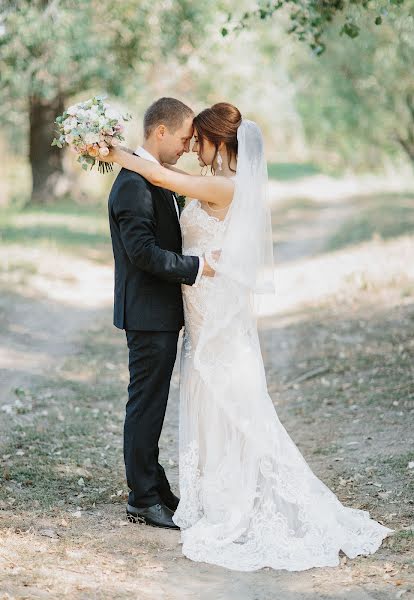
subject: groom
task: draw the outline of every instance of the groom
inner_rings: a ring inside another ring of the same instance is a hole
[[[121,169],[112,187],[108,203],[110,227],[115,266],[114,326],[125,330],[129,354],[129,367],[130,379],[124,429],[124,456],[127,482],[130,489],[127,510],[127,519],[165,528],[179,529],[171,519],[179,500],[172,492],[163,468],[158,462],[159,440],[165,414],[172,372],[176,357],[178,336],[184,322],[181,284],[197,285],[202,275],[213,276],[214,272],[203,258],[182,255],[182,243],[177,200],[170,191],[152,185],[140,175],[126,169]],[[193,132],[193,110],[175,98],[160,98],[148,108],[144,117],[144,143],[134,153],[144,158],[162,163],[175,164],[183,153],[188,151]]]

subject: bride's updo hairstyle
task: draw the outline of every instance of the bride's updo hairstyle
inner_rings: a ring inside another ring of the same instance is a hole
[[[211,168],[213,175],[215,171],[213,165],[218,153],[220,143],[224,142],[227,151],[228,163],[229,169],[232,158],[237,158],[238,147],[237,136],[237,130],[241,123],[242,117],[241,113],[234,105],[224,102],[214,104],[211,108],[204,109],[195,117],[193,123],[197,131],[200,154],[203,150],[203,140],[207,138],[215,147],[215,153],[212,162]]]

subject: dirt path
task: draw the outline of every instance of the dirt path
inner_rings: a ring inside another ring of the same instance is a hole
[[[380,600],[412,597],[413,584],[412,527],[413,520],[412,481],[406,474],[413,407],[404,387],[401,400],[386,387],[396,346],[402,368],[408,369],[414,349],[405,323],[413,318],[412,295],[401,297],[401,286],[395,284],[397,266],[387,274],[375,271],[375,264],[386,256],[391,266],[412,250],[412,241],[370,248],[365,261],[364,249],[333,256],[322,254],[327,239],[350,211],[344,199],[303,208],[294,207],[277,216],[282,226],[277,245],[279,302],[261,319],[260,328],[269,389],[282,422],[317,475],[334,490],[345,504],[370,510],[373,517],[404,533],[396,539],[387,540],[375,555],[348,561],[343,555],[340,567],[292,573],[267,569],[254,573],[239,573],[187,560],[180,552],[179,533],[128,524],[123,518],[126,494],[122,461],[122,423],[127,379],[124,337],[111,328],[111,270],[82,260],[69,268],[67,260],[45,262],[42,273],[27,277],[24,286],[14,286],[17,293],[2,295],[0,311],[8,318],[1,334],[2,377],[0,394],[4,414],[24,434],[3,453],[6,493],[1,504],[0,575],[0,599],[46,598],[170,600],[298,600],[323,599]],[[13,477],[14,453],[30,457],[40,446],[48,451],[51,493],[60,496],[51,509],[43,509],[40,494],[50,493],[45,483]],[[161,446],[161,456],[171,482],[177,489],[178,367],[176,363]],[[26,412],[25,399],[12,394],[13,387],[27,387],[33,401]],[[67,486],[64,478],[53,480],[54,472],[69,473],[73,476]],[[382,390],[375,402],[367,400],[373,386]],[[378,287],[361,288],[361,273]],[[69,455],[65,442],[76,444],[80,435],[82,443]],[[366,361],[366,352],[376,353],[373,366]]]
[[[0,303],[1,327],[0,366],[0,407],[15,401],[13,389],[22,388],[47,370],[53,370],[61,363],[63,358],[76,351],[77,339],[89,325],[94,322],[101,312],[111,304],[112,284],[112,269],[57,252],[52,254],[44,250],[31,250],[29,258],[23,248],[11,247],[3,250],[2,261],[8,261],[8,273],[12,273],[15,278],[2,281]]]

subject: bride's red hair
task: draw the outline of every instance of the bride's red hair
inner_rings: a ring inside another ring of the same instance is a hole
[[[241,123],[242,117],[241,113],[234,105],[224,102],[214,104],[211,108],[204,109],[196,116],[193,122],[198,134],[198,141],[201,153],[203,149],[203,140],[208,139],[215,147],[215,153],[212,163],[216,159],[220,143],[224,142],[227,152],[229,169],[232,158],[237,158],[238,145],[237,138],[237,130]],[[213,174],[215,167],[211,166]]]

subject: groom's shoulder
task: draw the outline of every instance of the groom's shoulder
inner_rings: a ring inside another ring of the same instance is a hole
[[[125,191],[131,191],[133,190],[138,192],[142,191],[143,192],[147,191],[152,192],[151,186],[147,180],[137,173],[124,168],[121,168],[118,174],[113,183],[110,196],[117,195]]]
[[[139,174],[134,171],[129,170],[125,168],[121,168],[115,181],[119,183],[128,182],[135,182],[139,186],[144,186],[149,188],[150,186],[149,182],[143,177]]]

